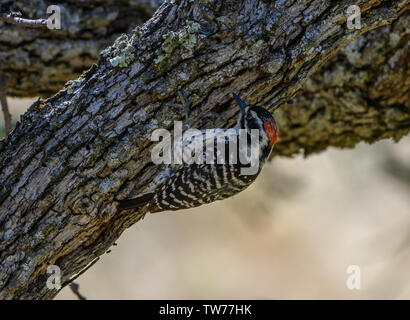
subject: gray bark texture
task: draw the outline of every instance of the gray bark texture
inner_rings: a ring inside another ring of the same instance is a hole
[[[18,97],[34,97],[38,96],[47,97],[59,91],[68,80],[76,78],[98,60],[99,53],[115,40],[120,34],[129,32],[136,26],[150,18],[163,0],[132,0],[114,1],[92,0],[69,0],[62,3],[48,0],[36,0],[12,1],[4,0],[0,6],[0,12],[8,13],[10,10],[21,13],[24,18],[36,19],[47,18],[47,7],[51,5],[59,5],[61,12],[61,30],[20,28],[15,25],[0,21],[0,72],[6,75],[10,80],[8,86],[8,95]]]
[[[189,126],[200,129],[234,126],[238,111],[231,94],[236,91],[249,104],[261,105],[271,110],[281,105],[275,115],[281,131],[275,154],[286,155],[317,152],[329,146],[350,147],[360,141],[372,142],[382,138],[392,137],[397,140],[410,131],[410,110],[408,92],[408,1],[268,1],[246,0],[230,1],[209,0],[205,1],[173,1],[162,5],[150,20],[127,35],[120,36],[113,45],[102,52],[98,63],[76,80],[66,83],[65,88],[46,100],[39,100],[30,107],[7,139],[0,142],[0,299],[50,299],[59,291],[47,289],[47,266],[56,265],[61,268],[63,284],[106,251],[125,229],[145,216],[144,210],[119,212],[115,200],[137,195],[155,186],[150,183],[161,172],[151,161],[151,133],[156,127],[172,129],[173,121],[183,119],[183,114],[179,108],[171,107],[166,103],[179,103],[178,90],[183,88],[192,104],[188,119]],[[360,5],[362,29],[352,31],[346,27],[346,8],[352,4]],[[294,96],[305,85],[303,94]]]

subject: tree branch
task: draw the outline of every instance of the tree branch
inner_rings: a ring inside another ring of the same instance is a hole
[[[93,64],[97,62],[101,51],[113,43],[115,39],[123,33],[131,32],[134,28],[150,18],[163,0],[142,0],[106,1],[91,0],[87,1],[66,1],[61,7],[61,29],[48,32],[38,28],[30,29],[18,28],[14,25],[0,22],[0,72],[8,77],[8,97],[49,97],[61,89],[68,80],[76,79]],[[38,0],[32,3],[11,1],[5,4],[0,12],[4,12],[9,8],[19,11],[25,16],[44,16],[49,0]]]
[[[38,28],[47,28],[47,19],[37,19],[35,20],[22,18],[14,13],[0,13],[0,21],[2,21],[23,27]]]
[[[362,110],[341,111],[351,116],[343,128],[338,127],[337,110],[317,103],[310,109],[286,104],[318,69],[337,52],[362,34],[397,20],[404,5],[402,1],[359,1],[362,11],[362,30],[347,30],[345,13],[349,1],[278,2],[266,1],[211,1],[164,3],[152,18],[129,35],[118,38],[113,45],[102,52],[99,63],[78,79],[67,83],[64,89],[48,99],[34,103],[7,139],[0,144],[0,200],[0,298],[44,299],[53,297],[57,292],[46,288],[47,266],[54,264],[60,267],[62,274],[61,283],[65,283],[111,246],[124,230],[145,216],[144,210],[119,212],[116,201],[156,187],[150,183],[162,170],[151,162],[151,132],[157,128],[172,129],[173,121],[183,119],[181,111],[166,104],[178,102],[178,91],[183,88],[192,104],[187,123],[192,127],[202,129],[234,126],[238,112],[231,95],[235,90],[250,104],[262,105],[271,110],[280,105],[284,106],[275,113],[282,135],[276,151],[281,154],[295,154],[302,146],[313,152],[334,142],[324,140],[320,133],[323,124],[330,124],[323,128],[338,136],[340,146],[351,145],[351,130],[377,120],[380,112],[388,118],[384,122],[388,131],[399,132],[398,137],[409,132],[410,113],[404,103],[398,107],[378,100],[383,109],[368,105]],[[316,126],[312,134],[303,126]]]
[[[79,284],[72,282],[74,283],[70,283],[69,286],[72,291],[76,297],[80,300],[87,300],[85,296],[82,295],[79,291]]]

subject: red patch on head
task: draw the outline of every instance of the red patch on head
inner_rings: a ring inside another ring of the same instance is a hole
[[[277,141],[278,135],[278,128],[276,124],[273,120],[274,119],[269,119],[264,122],[264,127],[270,142],[269,143],[269,147],[272,147],[275,143]]]

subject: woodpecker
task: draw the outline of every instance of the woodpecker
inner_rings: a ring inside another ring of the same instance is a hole
[[[234,93],[233,94],[241,110],[239,119],[235,129],[246,129],[248,143],[251,139],[250,129],[258,129],[258,166],[255,174],[242,174],[241,169],[249,168],[249,164],[243,164],[239,161],[232,163],[226,162],[222,164],[196,164],[168,165],[164,169],[160,186],[156,186],[155,191],[144,194],[136,198],[119,201],[118,209],[123,210],[143,207],[147,206],[148,211],[152,213],[164,211],[173,211],[195,207],[231,197],[242,191],[255,181],[271,152],[278,137],[278,127],[274,118],[269,111],[262,107],[248,105]],[[237,144],[238,152],[250,152],[250,144],[247,144],[245,151]],[[228,142],[224,143],[228,151]],[[240,130],[236,130],[238,138]]]

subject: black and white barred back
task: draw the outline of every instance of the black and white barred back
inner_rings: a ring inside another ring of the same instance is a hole
[[[195,207],[216,201],[228,198],[242,191],[255,181],[260,172],[263,165],[268,158],[277,139],[278,129],[273,116],[265,108],[254,106],[249,106],[234,94],[236,100],[241,108],[241,115],[236,128],[236,134],[239,135],[239,129],[259,129],[259,158],[257,172],[249,175],[241,174],[241,169],[249,168],[250,164],[242,164],[240,160],[235,164],[227,158],[233,154],[229,152],[229,142],[225,140],[225,164],[188,164],[164,166],[164,172],[165,182],[154,191],[133,199],[120,201],[119,210],[148,206],[148,210],[152,213],[170,210],[177,210]],[[248,142],[245,150],[240,150],[240,145],[236,143],[237,155],[241,152],[250,152],[251,143],[250,130],[247,132]],[[223,129],[219,134],[223,134],[228,129]],[[217,154],[215,149],[215,157]]]

